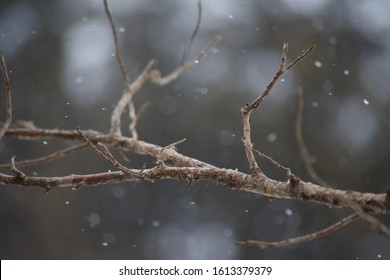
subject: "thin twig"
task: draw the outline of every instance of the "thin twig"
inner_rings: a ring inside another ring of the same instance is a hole
[[[284,69],[287,58],[288,48],[288,43],[284,43],[283,45],[281,59],[279,66],[279,67],[271,80],[264,91],[263,91],[261,95],[248,105],[249,109],[253,110],[253,109],[257,108],[260,103],[267,97],[278,79],[279,79],[281,75],[283,75],[286,70]]]
[[[98,141],[96,145],[81,131],[80,127],[77,127],[77,130],[79,134],[83,137],[86,143],[100,156],[104,158],[109,161],[111,161],[110,160],[105,153],[98,149],[100,141],[99,143]]]
[[[8,129],[12,122],[12,107],[11,88],[11,84],[10,80],[6,63],[3,55],[0,51],[0,62],[1,68],[3,75],[5,89],[6,101],[6,119],[3,126],[0,130],[0,141]]]
[[[153,60],[149,62],[142,72],[133,83],[131,83],[124,63],[119,50],[119,40],[118,35],[113,17],[108,5],[108,1],[104,0],[105,12],[110,23],[114,39],[117,60],[125,85],[125,90],[122,96],[111,115],[111,123],[110,134],[118,136],[122,135],[121,130],[121,117],[127,105],[129,108],[129,113],[131,121],[129,128],[133,138],[138,140],[138,134],[136,129],[137,117],[136,111],[132,99],[135,93],[138,92],[145,82],[149,79],[151,82],[161,86],[169,83],[176,79],[184,72],[199,63],[221,39],[221,36],[216,36],[194,60],[187,62],[191,46],[194,39],[197,34],[200,25],[201,15],[201,5],[199,1],[198,8],[199,12],[196,26],[187,45],[184,52],[182,65],[181,65],[171,73],[165,77],[161,77],[160,71],[156,69],[151,69],[154,63]]]
[[[276,72],[264,91],[253,101],[246,104],[241,110],[242,114],[243,130],[243,142],[247,157],[250,168],[252,172],[252,175],[258,177],[264,175],[260,168],[257,162],[253,153],[253,145],[251,139],[250,117],[253,110],[257,108],[262,101],[267,97],[275,84],[280,77],[288,70],[294,66],[304,58],[314,49],[314,45],[310,46],[304,53],[296,58],[290,65],[285,68],[287,58],[288,48],[288,44],[284,42],[283,46],[280,64]]]
[[[135,112],[135,110],[133,102],[132,101],[129,105],[129,116],[131,120],[131,122],[129,126],[129,129],[133,138],[136,139],[138,139],[138,134],[136,128],[137,125],[139,120],[147,108],[150,106],[151,102],[147,102],[143,103],[139,110],[138,109],[138,113]]]
[[[100,154],[99,152],[101,152],[101,155],[115,167],[121,171],[125,172],[125,173],[134,175],[139,176],[139,179],[142,179],[141,175],[140,177],[140,172],[134,172],[130,169],[121,164],[111,153],[105,145],[99,142],[98,142],[95,148],[96,151]]]
[[[186,141],[188,139],[184,138],[180,140],[179,140],[164,147],[162,147],[157,157],[157,164],[160,166],[165,164],[163,160],[161,158],[161,154],[164,150],[171,149],[176,150],[176,146]]]
[[[364,211],[361,206],[360,206],[355,202],[350,199],[346,198],[345,201],[349,206],[349,207],[355,211],[359,218],[360,218],[370,226],[372,230],[388,238],[390,238],[390,229],[383,223],[376,218],[369,214]]]
[[[116,159],[111,153],[105,145],[98,141],[96,145],[83,133],[79,127],[77,127],[77,130],[79,134],[83,137],[86,142],[98,155],[102,157],[109,162],[115,167],[121,171],[125,173],[130,174],[136,177],[138,176],[140,180],[142,177],[139,172],[134,172],[120,163]]]
[[[306,235],[298,237],[286,239],[281,241],[275,242],[268,242],[255,240],[237,241],[237,245],[253,246],[258,247],[261,249],[267,249],[280,247],[287,246],[304,242],[320,238],[338,230],[356,219],[358,215],[355,213],[322,230]]]
[[[169,74],[163,77],[161,75],[160,71],[156,69],[151,70],[150,81],[153,83],[160,86],[163,86],[170,83],[175,80],[186,71],[199,64],[216,46],[222,39],[223,38],[219,35],[218,35],[213,38],[203,50],[198,54],[196,58],[181,65]]]
[[[312,45],[299,56],[287,66],[284,70],[285,71],[286,71],[293,67],[302,60],[310,53],[314,50],[315,46],[314,44]]]
[[[258,177],[264,175],[259,166],[257,162],[253,153],[253,145],[251,139],[250,116],[252,112],[269,93],[278,78],[282,75],[284,66],[286,59],[288,48],[287,43],[283,43],[283,48],[280,65],[277,71],[263,93],[257,98],[252,102],[246,104],[241,110],[242,114],[243,130],[243,142],[246,154],[251,171],[253,176]]]
[[[140,89],[143,84],[147,79],[147,75],[145,75],[145,71],[142,73],[140,75],[133,84],[131,84],[129,76],[120,52],[119,43],[119,37],[116,29],[116,25],[109,7],[107,0],[103,0],[106,15],[110,23],[114,39],[114,43],[116,52],[116,57],[125,86],[125,90],[123,96],[114,110],[111,117],[111,133],[117,135],[121,135],[120,124],[120,119],[127,104],[129,107],[130,118],[132,122],[130,130],[134,138],[137,139],[138,135],[135,124],[133,124],[135,117],[135,111],[134,104],[132,100],[132,96]],[[137,79],[142,76],[144,78],[140,84],[140,79]],[[147,72],[153,66],[151,64]],[[136,87],[133,87],[135,83]],[[149,62],[149,64],[153,63]]]
[[[356,212],[360,218],[364,221],[369,224],[370,228],[374,231],[388,238],[390,238],[390,230],[386,225],[376,218],[366,213],[360,209],[360,210]]]
[[[299,88],[298,97],[298,106],[296,119],[295,126],[295,133],[299,148],[300,152],[306,171],[312,180],[316,183],[322,186],[330,188],[332,187],[324,180],[320,177],[314,169],[312,164],[310,160],[310,154],[305,143],[302,131],[303,114],[304,106],[304,101],[303,92],[302,88]]]
[[[44,163],[48,162],[52,160],[58,159],[65,156],[69,154],[80,150],[88,146],[85,142],[81,144],[77,145],[57,151],[48,155],[32,159],[27,160],[23,160],[16,162],[15,161],[15,166],[22,167],[30,166]],[[12,168],[12,164],[0,164],[0,168],[8,169]]]
[[[111,123],[111,134],[121,135],[120,124],[120,118],[124,111],[124,109],[128,104],[129,108],[129,113],[131,121],[130,127],[130,131],[132,135],[135,139],[138,139],[138,134],[136,128],[136,115],[134,105],[132,98],[135,93],[141,88],[143,84],[148,78],[146,74],[150,69],[153,63],[149,62],[150,67],[146,71],[144,70],[132,85],[122,57],[120,52],[119,43],[119,37],[116,29],[116,25],[109,7],[107,0],[104,0],[104,4],[105,12],[110,23],[114,39],[115,48],[116,52],[116,57],[125,86],[125,90],[121,100],[119,102],[112,114]],[[139,79],[142,75],[142,81]],[[136,87],[133,85],[136,84]]]
[[[285,171],[288,175],[292,173],[291,172],[290,168],[288,168],[282,165],[275,160],[271,157],[263,153],[256,149],[253,149],[254,152],[259,156],[269,161],[278,168]]]
[[[310,154],[303,137],[302,129],[302,125],[304,104],[304,97],[302,88],[300,88],[298,94],[298,107],[296,120],[295,127],[295,132],[297,140],[299,146],[305,169],[312,180],[320,185],[328,188],[332,188],[327,182],[320,177],[314,169],[312,164],[310,160]],[[361,207],[356,204],[356,203],[349,199],[345,199],[345,202],[355,211],[359,218],[368,223],[371,228],[376,232],[390,238],[390,229],[384,224],[380,221],[374,217],[363,211]]]
[[[198,1],[198,15],[196,25],[186,46],[184,51],[181,63],[181,65],[184,65],[188,60],[192,44],[199,30],[200,25],[201,21],[202,13],[202,6],[200,1]]]
[[[129,130],[131,134],[131,135],[134,139],[138,139],[138,133],[136,127],[137,119],[137,115],[135,109],[134,102],[131,100],[128,104],[129,114],[129,118],[131,121],[129,126]]]
[[[166,146],[161,149],[161,152],[166,149],[171,149],[171,148],[175,150],[176,150],[176,146],[183,143],[188,139],[184,138],[182,139],[177,141]]]
[[[114,40],[116,54],[115,54],[120,70],[122,77],[123,78],[126,90],[130,90],[130,80],[127,69],[126,68],[121,55],[119,45],[119,37],[116,29],[116,25],[109,7],[108,2],[107,0],[103,0],[105,13],[110,23]]]
[[[26,174],[25,174],[21,171],[15,166],[15,160],[16,156],[12,156],[11,161],[11,167],[12,171],[15,175],[15,177],[19,180],[24,180],[26,178]]]
[[[123,114],[124,110],[132,101],[134,94],[140,90],[140,89],[149,78],[149,71],[152,67],[154,63],[154,60],[150,60],[141,73],[131,84],[128,90],[125,91],[112,113],[111,118],[111,127],[110,134],[121,136],[121,115]]]

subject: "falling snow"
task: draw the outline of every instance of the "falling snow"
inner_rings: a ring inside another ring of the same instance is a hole
[[[287,216],[291,216],[293,213],[293,211],[289,208],[287,208],[285,209],[285,213]]]
[[[82,83],[84,81],[84,77],[83,76],[79,76],[75,79],[75,83],[78,84]]]
[[[268,134],[267,137],[267,141],[273,143],[271,142],[275,142],[277,139],[277,134],[274,132],[272,132]]]
[[[100,224],[100,219],[101,221],[99,214],[92,212],[94,213],[90,213],[87,219],[88,219],[89,226],[92,228],[93,227],[98,226],[96,225]]]
[[[321,62],[316,60],[315,62],[314,60],[314,63],[315,67],[320,68],[322,67],[322,63]]]
[[[151,223],[153,227],[159,227],[160,226],[160,222],[156,220],[153,220],[155,221],[151,221],[153,222]]]

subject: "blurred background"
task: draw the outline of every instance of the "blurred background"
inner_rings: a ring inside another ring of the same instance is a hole
[[[278,161],[303,179],[307,180],[294,135],[294,121],[297,109],[297,93],[300,86],[305,94],[303,133],[312,156],[313,166],[322,177],[337,188],[382,193],[389,189],[390,140],[390,2],[386,0],[371,1],[301,0],[254,1],[213,0],[203,2],[203,16],[199,33],[193,45],[191,59],[217,34],[223,35],[223,40],[202,63],[165,88],[147,84],[134,98],[137,109],[146,101],[152,102],[137,126],[141,140],[164,146],[183,138],[189,139],[179,146],[179,152],[217,166],[249,172],[241,139],[242,133],[240,108],[262,91],[278,67],[283,42],[290,43],[289,62],[312,44],[316,44],[316,50],[294,69],[287,73],[253,115],[251,122],[255,147]],[[274,241],[310,233],[328,226],[349,214],[347,210],[326,208],[320,205],[286,200],[270,200],[259,195],[229,190],[213,183],[200,181],[188,186],[186,182],[166,180],[153,183],[131,183],[83,188],[77,191],[59,189],[42,196],[42,189],[28,189],[0,186],[0,255],[2,259],[390,259],[390,241],[371,231],[365,223],[358,221],[337,232],[318,240],[283,248],[267,250],[235,246],[236,240],[254,239]],[[111,30],[104,13],[102,1],[90,0],[25,1],[3,0],[0,4],[0,47],[6,59],[10,73],[15,119],[33,120],[37,127],[72,129],[77,127],[108,132],[111,112],[122,93],[123,83],[116,63]],[[167,74],[180,64],[183,51],[197,20],[197,1],[111,0],[110,4],[118,29],[122,53],[131,78],[135,78],[152,57],[163,74]],[[23,169],[28,175],[55,176],[106,171],[112,167],[90,150],[39,166]],[[44,155],[73,144],[65,141],[45,140],[29,142],[6,137],[0,143],[0,160],[7,163],[14,154],[20,160]],[[140,168],[146,162],[149,167],[153,166],[153,159],[127,153],[129,167]],[[259,159],[264,172],[273,179],[286,180],[285,175],[269,163]],[[5,120],[4,87],[0,86],[0,117]],[[388,217],[378,217],[389,225]]]

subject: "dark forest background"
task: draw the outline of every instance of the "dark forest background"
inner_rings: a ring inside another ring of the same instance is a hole
[[[284,0],[272,1],[245,1],[220,0],[203,2],[203,20],[191,53],[193,57],[217,34],[223,35],[223,40],[204,61],[170,85],[163,88],[147,85],[134,97],[137,108],[150,99],[151,105],[140,121],[138,127],[140,139],[164,146],[183,138],[189,139],[179,146],[179,152],[221,167],[234,168],[249,172],[241,139],[241,106],[253,99],[263,90],[278,66],[283,42],[288,42],[290,60],[315,43],[315,52],[285,75],[268,98],[253,115],[251,122],[255,147],[292,169],[302,179],[307,180],[294,135],[294,122],[298,88],[304,88],[305,104],[303,131],[315,168],[322,177],[337,188],[371,192],[384,192],[390,187],[390,34],[389,1]],[[259,195],[229,190],[209,182],[199,182],[159,181],[155,183],[126,184],[91,187],[74,191],[70,189],[56,190],[44,196],[41,189],[28,189],[0,186],[0,258],[8,259],[390,259],[390,241],[372,232],[365,223],[358,221],[327,237],[298,245],[263,251],[256,248],[236,247],[235,240],[252,239],[275,241],[308,233],[324,228],[350,213],[346,210],[326,208],[315,204],[283,200],[270,200]],[[115,60],[112,34],[103,10],[103,1],[40,0],[36,1],[0,1],[0,47],[7,61],[12,83],[15,119],[33,120],[37,127],[73,129],[77,127],[108,132],[111,112],[122,92],[123,83]],[[198,6],[194,0],[177,1],[113,0],[110,4],[119,32],[122,52],[131,77],[135,78],[151,58],[155,58],[162,73],[168,73],[180,64],[184,47],[195,25]],[[90,150],[57,161],[22,170],[31,175],[50,176],[106,171],[112,167]],[[45,141],[27,142],[6,137],[0,143],[0,160],[7,163],[14,154],[19,160],[40,156],[71,145],[64,141]],[[260,161],[265,172],[271,179],[286,180],[285,175],[267,162]],[[129,154],[130,167],[140,168],[145,162],[152,167],[152,159]],[[0,88],[0,117],[5,118],[4,90]],[[389,217],[379,217],[389,225]]]

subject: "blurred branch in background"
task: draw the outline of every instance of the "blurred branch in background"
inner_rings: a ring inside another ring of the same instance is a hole
[[[12,122],[12,107],[11,88],[11,84],[5,60],[2,52],[0,52],[0,64],[3,75],[4,84],[5,88],[6,102],[6,119],[4,123],[2,128],[0,130],[0,141],[11,124]]]

